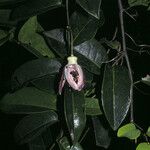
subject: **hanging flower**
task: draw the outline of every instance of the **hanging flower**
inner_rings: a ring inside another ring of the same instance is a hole
[[[68,63],[64,68],[63,75],[62,73],[61,79],[59,85],[59,94],[61,95],[62,90],[66,81],[68,82],[69,86],[73,88],[74,90],[81,91],[83,89],[84,85],[84,77],[82,69],[78,64],[77,61],[77,57],[73,56],[71,56],[67,58],[68,62]]]

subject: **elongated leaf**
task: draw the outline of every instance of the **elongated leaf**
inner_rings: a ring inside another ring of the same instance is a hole
[[[107,149],[109,147],[111,140],[110,135],[109,137],[109,133],[107,129],[105,129],[100,120],[97,116],[93,116],[95,117],[92,117],[92,119],[94,130],[95,135],[96,145],[99,146],[103,147]]]
[[[7,35],[7,34],[4,30],[0,30],[0,40],[6,37]]]
[[[103,0],[94,0],[94,3],[93,0],[76,0],[79,5],[88,13],[93,16],[99,19],[100,17],[100,13],[101,1]]]
[[[38,136],[40,137],[37,137],[28,143],[29,145],[29,150],[46,150],[46,149],[42,136]]]
[[[92,39],[74,47],[75,55],[77,55],[79,62],[81,65],[91,72],[96,73],[94,74],[99,74],[100,72],[100,70],[101,64],[107,60],[107,56],[106,52],[104,48],[99,42],[94,39]],[[58,55],[63,58],[67,56],[66,43],[65,44],[64,34],[64,30],[62,29],[55,29],[44,33],[49,44]]]
[[[144,143],[140,143],[137,147],[136,150],[149,150],[150,148],[150,144],[149,144],[145,142],[142,142]]]
[[[55,93],[55,89],[59,86],[57,86],[55,81],[57,77],[58,76],[52,75],[51,76],[47,75],[49,76],[45,76],[36,80],[33,80],[31,83],[37,88],[41,90],[42,90],[53,93],[54,95]]]
[[[136,6],[140,5],[147,6],[150,4],[150,0],[128,0],[129,5],[132,7],[132,6]]]
[[[0,6],[14,6],[14,5],[25,1],[27,0],[1,0],[0,2]]]
[[[130,124],[127,124],[123,126],[120,128],[119,129],[117,135],[119,137],[126,137],[132,140],[134,139],[134,140],[138,138],[140,136],[141,132],[140,130],[136,128],[136,126],[132,123],[128,123]]]
[[[85,98],[85,105],[86,115],[91,115],[92,116],[97,115],[101,115],[102,113],[102,112],[99,105],[98,99],[94,98]]]
[[[49,109],[53,109],[56,110],[56,96],[46,92],[44,92],[35,88],[31,87],[25,87],[27,88],[22,88],[22,89],[17,91],[14,93],[9,93],[4,96],[0,102],[0,108],[3,112],[7,113],[18,114],[31,114],[37,112],[44,111]]]
[[[84,96],[83,92],[72,91],[68,88],[66,88],[64,94],[64,108],[65,116],[68,128],[71,138],[73,142],[74,143],[78,142],[79,139],[85,126],[86,121],[86,117],[84,109],[82,106],[84,106],[85,103]]]
[[[41,135],[41,134],[46,128],[55,123],[58,121],[58,117],[56,113],[52,111],[46,111],[44,112],[38,113],[29,115],[25,117],[20,121],[15,130],[14,133],[15,138],[16,142],[21,143],[19,144],[27,143],[40,135]]]
[[[79,143],[74,144],[76,145],[71,146],[71,149],[69,150],[83,150],[83,149]]]
[[[127,114],[128,111],[130,106],[130,101],[129,97],[130,89],[130,81],[128,73],[128,71],[125,67],[121,66],[116,66],[112,67],[107,65],[105,69],[102,88],[102,103],[105,114],[108,121],[112,128],[115,130],[119,127],[122,122]]]
[[[59,147],[59,149],[62,150],[70,150],[70,145],[68,140],[67,137],[65,137],[61,138],[58,142],[57,140]]]
[[[150,87],[150,75],[145,76],[147,77],[142,78],[142,80],[141,81],[147,85],[149,85]]]
[[[95,19],[94,17],[90,17],[86,15],[82,14],[78,12],[74,12],[71,17],[70,20],[72,31],[73,31],[74,45],[78,45],[84,42],[93,38],[94,38],[95,35],[98,29],[99,25],[99,20]]]
[[[42,137],[45,147],[47,148],[52,144],[53,144],[54,141],[55,143],[54,139],[55,141],[55,136],[54,138],[51,131],[54,129],[50,127],[52,126],[50,126],[42,133]],[[55,132],[55,134],[56,134],[56,133]]]
[[[58,143],[60,150],[83,150],[80,144],[78,143],[77,143],[73,146],[70,147],[70,145],[68,139],[65,137],[61,138],[58,142]]]
[[[7,42],[8,40],[7,36],[6,38],[5,38],[1,40],[0,41],[0,46],[1,46]]]
[[[2,46],[8,39],[8,35],[7,37],[8,33],[3,30],[0,30],[0,46]]]
[[[148,127],[148,129],[146,133],[150,138],[150,127]]]
[[[20,20],[25,19],[32,16],[39,14],[40,14],[47,11],[61,6],[62,2],[61,0],[34,0],[30,1],[26,0],[24,3],[14,8],[11,15],[11,19],[14,20]]]
[[[44,56],[48,56],[49,58],[53,58],[54,56],[54,55],[47,45],[44,39],[41,35],[37,33],[38,27],[39,26],[41,25],[38,24],[37,17],[35,16],[31,18],[24,24],[19,33],[18,38],[21,43],[29,45],[28,46],[28,47],[30,46],[36,50]]]
[[[59,70],[61,66],[60,62],[55,59],[44,58],[42,59],[38,59],[30,61],[24,64],[17,69],[14,73],[12,77],[12,87],[15,88],[19,86],[21,86],[25,83],[29,82],[47,75],[53,75],[59,72]]]
[[[6,26],[11,27],[15,26],[17,23],[17,21],[14,21],[10,20],[11,10],[12,9],[0,9],[0,24],[1,26],[5,26],[6,28]]]

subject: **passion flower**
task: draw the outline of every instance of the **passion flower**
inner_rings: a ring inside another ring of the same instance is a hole
[[[61,96],[62,90],[63,88],[66,81],[67,81],[67,82],[71,88],[72,87],[74,90],[81,91],[83,89],[84,85],[84,77],[82,69],[80,66],[81,65],[78,65],[77,61],[77,57],[73,56],[71,56],[67,58],[68,62],[68,63],[64,68],[61,78],[59,85],[59,93]]]

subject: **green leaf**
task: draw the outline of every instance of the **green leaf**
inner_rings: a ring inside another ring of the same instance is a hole
[[[16,127],[15,131],[14,132],[15,140],[20,144],[28,143],[29,142],[42,134],[42,132],[51,125],[57,122],[58,121],[58,117],[56,113],[52,111],[44,111],[46,112],[42,112],[34,114],[29,115],[23,118]]]
[[[60,150],[70,150],[70,145],[68,140],[67,137],[64,137],[62,138],[58,141],[57,142]]]
[[[93,16],[99,19],[100,17],[100,13],[101,1],[103,0],[94,0],[94,2],[91,0],[76,0],[79,5],[88,13]]]
[[[69,150],[83,150],[83,149],[79,143],[74,144],[76,145],[71,146],[71,149]]]
[[[37,59],[27,62],[18,68],[14,73],[12,77],[12,86],[13,88],[17,88],[21,86],[26,83],[27,84],[28,82],[50,75],[48,76],[54,75],[58,73],[61,66],[60,62],[56,59],[42,58],[44,59]]]
[[[84,14],[82,14],[78,12],[74,12],[71,17],[70,20],[70,22],[73,34],[74,41],[74,45],[78,45],[86,41],[91,39],[95,36],[97,31],[100,24],[99,25],[99,20],[95,19],[94,17],[90,17]]]
[[[145,83],[145,84],[150,86],[150,75],[145,76],[147,77],[142,78],[141,82]]]
[[[47,75],[49,76],[45,76],[41,78],[31,81],[32,84],[37,88],[41,90],[42,90],[53,93],[54,95],[55,93],[55,89],[57,86],[56,85],[56,81],[55,80],[59,77],[55,75]]]
[[[150,148],[150,144],[149,144],[145,142],[142,142],[144,143],[140,143],[137,147],[136,150],[149,150]]]
[[[150,4],[150,0],[128,0],[128,5],[129,3],[130,7],[142,5],[144,6],[148,6]]]
[[[10,20],[11,13],[11,9],[0,9],[0,25],[6,27],[6,26],[11,27],[16,25],[18,23],[15,21]]]
[[[86,115],[92,115],[90,116],[98,115],[102,115],[102,112],[99,105],[98,99],[94,98],[85,98],[85,107]]]
[[[42,136],[38,136],[40,137],[37,137],[29,142],[28,144],[29,146],[29,150],[46,150],[46,149]]]
[[[8,37],[8,33],[6,31],[2,30],[0,30],[0,46],[2,46],[9,38]]]
[[[107,65],[106,66],[104,74],[102,89],[101,94],[102,92],[102,105],[107,119],[111,127],[115,130],[119,127],[122,122],[127,114],[128,110],[129,110],[130,104],[131,101],[129,97],[130,93],[130,79],[128,74],[128,70],[123,66],[116,66],[112,67]]]
[[[86,84],[91,84],[93,80],[93,76],[95,76],[90,72],[83,68],[82,68],[84,73],[85,81]]]
[[[61,138],[58,142],[59,148],[61,150],[83,150],[80,144],[78,143],[77,143],[73,146],[70,147],[69,141],[68,141],[67,137],[65,137]]]
[[[109,147],[111,140],[111,138],[110,138],[108,130],[104,128],[104,127],[100,120],[97,116],[93,116],[95,117],[92,117],[92,121],[94,129],[95,138],[96,142],[96,145],[99,146],[103,147],[107,149]]]
[[[150,11],[150,5],[147,9],[147,11]]]
[[[105,48],[97,41],[94,39],[92,39],[74,47],[74,52],[77,57],[78,57],[79,63],[80,64],[84,67],[89,71],[93,73],[98,74],[100,73],[101,64],[107,60],[107,56]],[[68,57],[67,52],[66,43],[64,37],[64,30],[62,29],[54,29],[56,30],[47,31],[49,32],[44,32],[45,35],[48,43],[53,49],[60,57],[65,58],[67,55]]]
[[[84,94],[83,92],[73,91],[71,89],[67,88],[65,88],[64,97],[64,108],[65,116],[68,128],[71,138],[73,142],[74,143],[78,142],[79,139],[85,126],[86,121],[86,117],[84,107],[81,107],[85,105]]]
[[[150,127],[149,127],[146,134],[150,137]]]
[[[0,40],[6,37],[7,35],[6,31],[2,30],[0,30]]]
[[[29,46],[30,46],[36,50],[42,55],[44,56],[48,56],[49,58],[53,58],[54,56],[54,55],[47,45],[44,39],[41,35],[37,33],[37,30],[39,25],[37,21],[37,17],[35,16],[31,18],[23,25],[23,26],[19,32],[18,38],[21,43],[26,44]]]
[[[108,40],[104,38],[100,40],[102,41],[100,42],[106,43],[104,44],[108,44],[106,45],[113,49],[118,50],[120,49],[121,45],[121,43],[120,42],[116,40],[112,41],[108,41]]]
[[[138,129],[136,127],[133,123],[128,123],[130,124],[127,124],[123,126],[120,128],[119,129],[117,133],[117,136],[120,137],[125,137],[130,139],[133,140],[137,139],[140,135],[141,133],[142,132]]]
[[[26,1],[27,0],[0,0],[0,6],[13,6],[19,3]]]
[[[32,87],[26,87],[13,93],[9,93],[4,96],[0,102],[0,108],[3,112],[7,113],[18,114],[31,114],[37,112],[39,112],[51,109],[56,110],[56,95],[55,95],[45,92],[42,91]]]
[[[51,130],[52,132],[53,128],[53,127],[49,126],[42,134],[43,141],[46,148],[50,147],[50,145],[52,145],[55,141],[56,140],[54,135],[53,137]],[[56,131],[55,134],[57,134]]]
[[[59,7],[62,5],[62,0],[34,0],[30,1],[26,0],[25,2],[21,4],[14,8],[11,14],[11,20],[15,20],[20,21],[18,20],[26,19],[32,16],[40,14],[52,9]]]

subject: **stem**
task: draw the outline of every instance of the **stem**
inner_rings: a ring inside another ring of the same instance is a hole
[[[130,109],[131,113],[130,116],[131,114],[130,118],[131,120],[129,121],[134,122],[133,107],[133,87],[134,83],[133,82],[133,78],[132,71],[129,59],[126,46],[126,41],[125,36],[124,23],[123,12],[124,10],[122,5],[122,1],[120,0],[118,0],[119,13],[120,25],[121,29],[122,41],[122,47],[124,52],[127,65],[129,73],[130,81],[131,81],[130,90],[130,97],[129,97],[131,101]]]
[[[79,143],[81,143],[89,131],[91,129],[88,128],[85,132],[81,139],[80,139]]]
[[[66,10],[67,24],[66,34],[67,36],[68,46],[71,56],[75,55],[73,53],[73,37],[71,28],[70,24],[69,15],[69,4],[68,0],[66,0]]]

